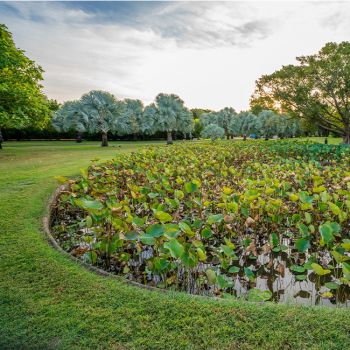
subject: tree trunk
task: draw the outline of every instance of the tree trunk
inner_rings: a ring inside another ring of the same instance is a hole
[[[344,135],[343,136],[343,143],[346,144],[350,144],[350,131],[349,131]]]
[[[108,141],[107,132],[102,132],[102,141],[101,146],[103,147],[107,147],[108,145]]]
[[[2,137],[1,129],[0,131],[0,149],[2,149],[3,135]]]
[[[81,132],[77,132],[76,141],[77,143],[81,143],[82,141],[82,137]]]
[[[169,131],[167,133],[167,144],[173,144],[172,133],[173,132]]]

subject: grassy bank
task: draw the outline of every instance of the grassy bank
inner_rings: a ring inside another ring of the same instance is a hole
[[[100,148],[98,142],[89,142],[79,145],[72,142],[11,142],[4,145],[4,149],[0,153],[0,349],[215,349],[341,349],[350,348],[350,337],[349,310],[344,309],[312,308],[270,304],[262,305],[239,301],[217,301],[175,293],[152,292],[126,285],[113,279],[98,276],[65,257],[50,247],[41,231],[41,225],[47,199],[57,185],[54,175],[73,176],[78,174],[80,169],[86,167],[91,159],[98,158],[102,160],[111,158],[118,152],[128,152],[137,149],[146,143],[110,143],[116,147]]]

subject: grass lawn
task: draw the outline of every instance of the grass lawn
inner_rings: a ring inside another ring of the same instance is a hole
[[[307,141],[311,141],[320,143],[324,143],[326,137],[304,137],[306,138],[301,138],[298,140]],[[329,144],[334,144],[336,145],[342,143],[342,138],[336,137],[327,137],[328,143]]]
[[[112,278],[101,277],[85,269],[49,246],[41,229],[47,199],[57,186],[54,176],[59,175],[73,177],[94,158],[106,159],[111,158],[117,153],[135,150],[146,143],[110,142],[115,147],[101,148],[98,142],[86,142],[82,144],[71,142],[7,142],[0,155],[0,349],[7,349],[318,349],[350,349],[350,334],[349,309],[314,308],[269,304],[263,305],[231,300],[214,300],[177,293],[154,292],[127,285]]]

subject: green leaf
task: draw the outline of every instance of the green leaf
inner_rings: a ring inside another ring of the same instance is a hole
[[[307,224],[311,224],[312,220],[312,216],[308,213],[306,211],[305,216],[305,220]]]
[[[134,216],[132,220],[132,223],[136,225],[137,226],[143,226],[145,222],[145,220],[137,216]]]
[[[174,195],[176,196],[174,197],[180,200],[184,198],[184,192],[180,190],[175,190]]]
[[[236,266],[232,266],[228,271],[231,273],[238,273],[240,270],[240,268]]]
[[[125,239],[130,240],[136,240],[138,237],[139,236],[137,232],[135,231],[129,231],[129,232],[125,234]]]
[[[303,237],[308,236],[309,234],[309,229],[305,224],[301,223],[300,224],[299,222],[298,227]]]
[[[302,203],[311,204],[313,201],[313,197],[308,195],[308,193],[304,191],[303,191],[299,193],[299,197]]]
[[[198,185],[196,183],[190,182],[186,182],[184,186],[185,192],[189,193],[193,193],[197,191],[198,189]]]
[[[208,217],[207,222],[210,225],[214,223],[218,223],[222,221],[224,217],[222,214],[215,214],[217,215],[212,215]]]
[[[172,257],[175,258],[180,258],[181,256],[184,252],[184,248],[182,244],[176,239],[172,239],[168,242],[165,242],[164,245],[165,248],[169,250]]]
[[[344,255],[335,250],[331,251],[332,256],[333,256],[337,263],[341,263],[350,259],[347,255]]]
[[[246,276],[247,276],[250,281],[254,281],[255,280],[255,276],[254,274],[249,268],[245,267],[244,268],[244,272]]]
[[[217,281],[220,289],[224,289],[228,287],[228,282],[225,277],[226,276],[220,275],[217,276]]]
[[[315,273],[318,275],[322,276],[330,273],[331,271],[332,270],[326,269],[325,269],[320,265],[316,263],[312,263],[311,266]]]
[[[103,204],[100,202],[96,200],[91,200],[83,198],[79,198],[81,199],[76,199],[75,202],[78,206],[86,210],[99,210],[103,209]]]
[[[279,243],[279,238],[277,234],[276,233],[272,233],[271,236],[271,243],[272,247],[276,247]]]
[[[176,224],[169,223],[164,225],[164,235],[168,238],[176,238],[180,233],[180,229],[178,225]]]
[[[329,202],[328,203],[329,207],[334,215],[339,215],[341,211],[341,210],[336,204]]]
[[[308,249],[310,248],[310,244],[309,240],[308,240],[304,238],[300,238],[295,242],[295,246],[298,250],[300,252],[304,252]]]
[[[307,275],[297,275],[295,276],[296,280],[301,281],[303,281],[307,279]]]
[[[343,272],[346,274],[350,274],[350,264],[345,262],[343,262],[342,265]]]
[[[155,238],[148,235],[143,235],[139,237],[142,243],[146,245],[154,245],[155,243]]]
[[[91,216],[89,216],[91,215],[87,216],[85,220],[86,226],[90,228],[91,227],[92,227],[93,222]]]
[[[204,228],[201,232],[201,236],[204,238],[209,238],[213,236],[212,230],[209,228]]]
[[[272,295],[271,291],[267,290],[265,290],[263,291],[257,288],[252,288],[254,289],[250,289],[248,293],[248,301],[258,302],[267,301],[271,299]]]
[[[226,245],[221,245],[221,249],[223,250],[224,254],[228,256],[229,257],[231,257],[235,255],[235,254],[234,250],[230,247]]]
[[[214,285],[217,281],[217,277],[215,271],[211,269],[207,269],[206,271],[206,275],[208,280],[209,285]]]
[[[345,249],[346,251],[350,251],[350,240],[348,239],[344,239],[342,245],[341,243],[341,247]]]
[[[172,221],[172,219],[173,219],[171,215],[163,211],[156,211],[155,215],[157,219],[161,221],[162,223],[166,223],[167,222]]]
[[[161,237],[164,233],[164,226],[160,224],[154,224],[150,226],[146,229],[147,236],[148,235],[150,237]]]
[[[324,243],[327,244],[333,241],[334,239],[332,227],[328,224],[324,224],[319,226],[319,231],[322,237]]]
[[[207,257],[205,251],[201,248],[197,248],[197,253],[200,261],[201,260],[202,262],[206,261]]]
[[[338,284],[335,282],[327,282],[326,284],[325,282],[325,287],[326,287],[330,289],[337,289],[339,288],[339,284]]]
[[[194,235],[194,233],[191,228],[186,222],[182,221],[183,222],[179,222],[179,228],[190,237],[193,237]]]
[[[298,273],[302,273],[306,271],[304,270],[306,270],[304,266],[295,265],[291,265],[289,269],[293,271]]]

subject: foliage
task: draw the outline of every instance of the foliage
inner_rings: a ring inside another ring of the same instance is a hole
[[[79,132],[102,133],[103,145],[107,145],[107,132],[119,135],[134,135],[134,139],[138,135],[152,135],[160,131],[166,131],[168,135],[168,142],[172,143],[172,131],[182,132],[185,136],[192,133],[194,127],[194,123],[192,113],[185,107],[183,102],[178,96],[174,95],[159,94],[156,99],[156,103],[152,103],[144,108],[143,104],[140,100],[128,99],[121,101],[116,99],[112,94],[101,91],[92,91],[87,94],[83,95],[79,101],[67,101],[55,114],[52,120],[53,126],[58,130],[64,131],[69,130],[75,130]]]
[[[231,136],[229,132],[229,126],[231,121],[237,114],[235,110],[231,107],[225,107],[224,109],[220,110],[217,114],[217,125],[222,128],[224,129],[225,134],[226,138],[230,138],[228,137]]]
[[[242,295],[254,286],[255,280],[266,274],[282,282],[288,270],[294,277],[294,289],[301,279],[315,286],[315,291],[320,291],[326,282],[335,282],[343,287],[336,300],[344,304],[349,297],[350,270],[350,242],[347,229],[350,218],[350,173],[348,167],[350,152],[349,147],[279,141],[268,143],[257,141],[179,146],[169,149],[152,149],[119,158],[104,165],[93,164],[78,180],[69,182],[69,192],[62,195],[55,227],[56,238],[72,253],[100,266],[142,283],[185,290],[192,293],[223,295],[223,293]],[[278,290],[272,289],[275,299],[284,295]]]
[[[259,114],[256,115],[248,111],[244,111],[237,114],[233,108],[227,108],[227,107],[218,112],[213,112],[202,114],[200,120],[202,125],[205,127],[211,124],[215,124],[225,129],[225,137],[233,136],[237,136],[254,134],[261,137],[263,136],[270,137],[277,135],[282,138],[300,136],[303,131],[299,120],[283,115],[277,114],[270,110],[261,110]]]
[[[270,75],[263,75],[256,83],[256,89],[251,101],[252,108],[257,105],[270,109],[286,112],[290,115],[299,118],[303,118],[343,137],[345,143],[350,143],[350,102],[349,98],[350,80],[350,41],[340,43],[328,43],[315,55],[296,57],[300,65],[291,65],[285,66]]]
[[[42,87],[40,83],[43,79],[42,75],[43,71],[41,67],[27,57],[22,50],[16,48],[10,33],[5,25],[0,24],[0,128],[21,128],[30,126],[40,128],[46,125],[50,115],[50,110],[48,101],[42,91]]]
[[[184,106],[184,102],[176,95],[172,94],[166,94],[162,93],[156,96],[155,102],[157,109],[157,130],[167,132],[167,137],[168,143],[172,143],[172,131],[179,131],[184,133],[188,133],[192,132],[193,128],[193,117],[191,112]]]
[[[224,138],[225,134],[225,130],[221,127],[216,124],[209,124],[203,129],[201,133],[201,137],[205,138],[209,138],[213,140],[220,139]]]
[[[126,126],[125,134],[132,134],[136,136],[138,134],[142,132],[143,120],[143,109],[144,109],[142,101],[135,99],[137,100],[131,99],[125,99],[124,101],[125,107],[122,114],[122,118],[125,119],[124,122]]]
[[[111,93],[95,90],[83,95],[79,101],[66,101],[63,105],[55,114],[51,122],[57,130],[66,131],[72,129],[79,132],[102,133],[102,146],[108,146],[107,134],[110,131],[120,134],[126,133],[133,130],[133,116],[130,112],[132,108],[130,104],[119,102]],[[126,114],[130,119],[125,118]],[[126,113],[127,106],[129,106]]]

